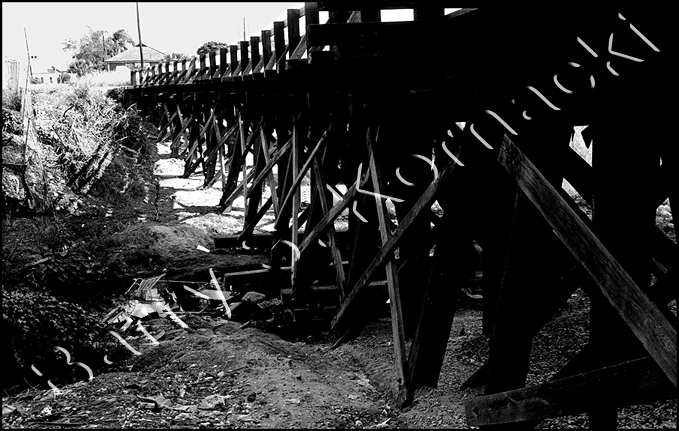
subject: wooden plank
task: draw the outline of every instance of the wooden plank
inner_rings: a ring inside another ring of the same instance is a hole
[[[323,134],[314,148],[308,155],[306,160],[300,171],[296,175],[295,179],[289,191],[280,207],[280,211],[282,212],[286,211],[288,205],[297,192],[300,184],[311,164],[317,152],[323,147],[329,130],[329,127]],[[282,225],[278,221],[275,225],[276,229],[280,229]]]
[[[285,70],[285,50],[286,52],[285,34],[284,32],[285,26],[284,22],[276,21],[273,25],[275,52],[276,63],[278,71]]]
[[[346,294],[345,278],[341,255],[336,243],[334,226],[330,226],[328,233],[328,245],[335,268],[335,278],[340,300],[341,302]],[[315,178],[315,183],[323,216],[329,213],[327,197],[326,183],[318,161],[318,156],[313,161],[313,170]]]
[[[292,54],[298,45],[300,41],[300,32],[299,25],[300,11],[297,9],[287,9],[287,18],[288,40],[288,51],[290,55],[290,59],[292,59]]]
[[[293,193],[292,204],[291,242],[292,243],[290,264],[292,268],[291,275],[291,285],[294,290],[295,284],[297,272],[296,260],[300,257],[297,256],[298,250],[298,216],[300,204],[300,190],[298,182],[296,180],[291,187],[290,193]],[[292,147],[291,178],[298,177],[300,144],[299,137],[300,131],[299,116],[293,121],[292,138]],[[280,211],[285,211],[285,200]]]
[[[677,381],[677,358],[676,331],[663,315],[634,282],[629,275],[565,202],[543,176],[512,142],[506,135],[498,157],[499,162],[515,180],[530,200],[534,204],[575,258],[581,262],[606,298],[676,387]]]
[[[238,46],[236,45],[231,45],[229,46],[230,54],[230,75],[228,76],[236,76],[236,74],[235,74],[238,64]]]
[[[468,426],[476,427],[490,425],[514,423],[582,413],[599,405],[603,400],[618,405],[635,392],[664,391],[671,394],[672,386],[652,358],[646,357],[549,382],[539,385],[475,398],[464,402]]]
[[[243,179],[242,183],[242,187],[244,199],[244,206],[245,216],[247,219],[248,212],[247,199],[246,197],[248,192],[247,187],[248,178],[247,171],[247,158],[246,139],[245,130],[242,117],[242,113],[240,113],[238,117],[238,121],[240,132],[241,158],[243,158],[242,169]],[[241,42],[241,51],[244,45]],[[243,59],[242,53],[240,58]],[[254,174],[254,170],[253,168],[252,174]]]
[[[271,58],[272,58],[271,41],[271,30],[261,30],[262,50],[262,55],[264,63],[266,70],[270,70],[268,66]]]
[[[470,270],[473,266],[472,257],[473,247],[470,229],[472,224],[469,219],[471,214],[470,194],[478,191],[468,182],[459,180],[455,189],[443,189],[444,185],[440,186],[442,195],[455,196],[455,208],[447,204],[443,217],[436,225],[438,231],[433,263],[430,269],[415,334],[409,354],[410,391],[422,386],[436,387],[445,355],[457,304],[456,301],[462,288],[468,284]]]
[[[365,6],[360,7],[360,22],[381,22],[381,9],[373,9]]]
[[[386,271],[387,285],[389,293],[392,329],[392,337],[394,346],[397,380],[399,384],[399,391],[397,399],[397,404],[402,407],[409,399],[409,376],[406,352],[404,324],[403,320],[397,271],[392,257],[386,261]],[[378,220],[381,239],[383,245],[387,244],[390,239],[389,227],[386,221],[386,213],[384,201],[379,196],[375,196]],[[384,189],[381,173],[379,167],[375,161],[374,151],[370,151],[370,169],[374,192],[383,195]],[[369,150],[372,146],[370,139],[370,132],[368,131],[367,143]]]
[[[260,62],[260,55],[259,46],[260,40],[259,36],[250,36],[251,62],[253,68],[252,71],[254,73],[259,72],[256,67]]]
[[[226,47],[221,47],[219,52],[220,56],[219,67],[219,74],[220,78],[222,78],[226,76],[227,72],[227,64],[228,48]]]
[[[266,164],[265,170],[271,165],[271,169],[269,169],[268,176],[268,182],[275,216],[277,217],[279,213],[279,204],[277,195],[276,190],[276,184],[272,169],[280,156],[276,160],[273,165],[271,162],[269,149],[268,142],[264,128],[263,126],[260,130],[261,138],[260,136],[261,143],[263,150],[264,159]],[[285,151],[284,147],[276,151],[280,153]],[[253,183],[253,184],[257,184],[257,177]]]
[[[260,204],[262,196],[262,184],[257,185],[253,184],[249,189],[246,197],[249,199],[247,215],[244,221],[244,226],[248,226],[251,222],[253,217],[256,217],[258,208]],[[248,139],[253,139],[256,135],[258,139],[254,139],[254,148],[253,153],[254,157],[253,164],[253,170],[256,175],[266,167],[266,163],[262,153],[262,146],[258,131],[262,129],[263,118],[261,119],[258,125]]]
[[[249,53],[248,49],[249,43],[248,41],[239,41],[240,53],[240,60],[239,64],[242,75],[246,75],[246,69],[250,64],[249,57]]]
[[[443,6],[431,5],[427,5],[413,8],[413,15],[414,21],[437,20],[443,19],[445,15],[445,11]]]

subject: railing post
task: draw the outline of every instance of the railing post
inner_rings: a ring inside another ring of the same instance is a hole
[[[230,65],[231,75],[232,77],[237,68],[238,62],[238,58],[237,54],[238,46],[236,45],[230,45],[229,50],[230,48],[230,61],[231,59]]]
[[[267,67],[271,58],[271,30],[261,30],[262,48],[262,53],[264,60],[264,70],[267,70]]]
[[[286,48],[284,30],[285,26],[284,22],[280,21],[276,21],[274,24],[274,34],[275,54],[276,58],[277,70],[280,71],[285,70],[285,60],[284,53]]]
[[[260,40],[259,36],[251,36],[250,41],[252,72],[254,74],[256,66],[259,64],[260,58],[259,46]]]
[[[209,64],[210,62],[209,71],[209,79],[213,79],[215,74],[217,70],[216,63],[216,53],[215,51],[211,51],[210,53],[209,51]]]
[[[220,47],[220,65],[219,69],[220,73],[219,72],[220,78],[221,78],[225,76],[227,69],[227,58],[228,48],[224,47]]]
[[[248,48],[249,42],[247,41],[241,41],[239,42],[240,48],[240,60],[241,72],[241,76],[244,76],[245,70],[246,69],[249,62],[249,57]]]
[[[288,35],[288,58],[291,58],[294,51],[301,39],[299,27],[299,23],[300,13],[298,9],[287,9]]]
[[[206,67],[206,57],[204,53],[200,54],[199,61],[199,67],[198,74],[196,78],[197,79],[202,79],[202,76]]]

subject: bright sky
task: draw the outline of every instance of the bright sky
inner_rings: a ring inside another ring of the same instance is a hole
[[[123,3],[64,3],[2,2],[2,50],[3,58],[23,60],[27,58],[24,31],[25,26],[31,55],[38,58],[32,60],[33,72],[43,70],[53,65],[59,69],[64,69],[71,60],[71,54],[63,51],[63,42],[70,37],[78,39],[88,32],[88,26],[94,30],[104,30],[112,33],[123,28],[134,40],[138,40],[135,2]],[[207,41],[223,42],[231,44],[243,39],[243,17],[245,17],[247,38],[261,34],[261,30],[272,29],[273,21],[283,21],[286,17],[288,8],[302,8],[304,3],[201,3],[139,2],[142,42],[168,55],[173,52],[195,55],[198,48]]]

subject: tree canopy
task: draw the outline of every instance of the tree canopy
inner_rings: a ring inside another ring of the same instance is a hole
[[[186,55],[182,53],[176,53],[174,52],[170,54],[166,54],[164,57],[164,61],[169,62],[175,61],[180,61],[185,59],[189,59],[190,58]]]
[[[76,73],[80,76],[93,71],[100,70],[105,70],[105,60],[128,49],[135,42],[123,28],[110,35],[105,30],[93,30],[89,28],[89,32],[78,40],[70,38],[63,42],[63,51],[71,51],[73,60],[69,65],[69,72]]]
[[[219,49],[224,47],[224,48],[228,47],[228,44],[221,42],[210,41],[205,43],[202,46],[197,49],[197,55],[199,56],[202,54],[207,54],[210,52],[219,51]]]

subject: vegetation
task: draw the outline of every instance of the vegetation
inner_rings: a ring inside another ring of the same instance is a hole
[[[224,48],[228,47],[228,44],[221,42],[210,41],[205,43],[202,46],[197,49],[197,54],[199,57],[202,53],[206,55],[211,52],[219,51],[221,49],[219,48]]]
[[[177,61],[188,60],[191,58],[190,57],[182,53],[174,53],[173,51],[173,53],[165,55],[163,61],[168,62]]]
[[[3,363],[10,378],[3,378],[3,389],[20,388],[27,384],[44,384],[31,369],[32,364],[45,375],[62,376],[54,384],[69,383],[69,379],[83,380],[83,368],[69,367],[53,348],[58,345],[69,351],[76,361],[85,363],[96,373],[104,368],[104,354],[111,360],[128,353],[107,331],[101,322],[109,303],[106,299],[129,286],[129,280],[118,265],[112,263],[113,250],[122,246],[121,241],[115,234],[128,227],[122,219],[103,223],[106,208],[128,208],[133,217],[136,205],[148,199],[148,187],[155,155],[154,128],[141,115],[135,104],[127,104],[118,88],[105,93],[95,89],[85,80],[72,85],[33,90],[33,105],[37,114],[35,124],[39,157],[28,159],[29,170],[43,170],[46,191],[53,183],[63,184],[76,199],[78,212],[61,212],[52,206],[45,214],[12,219],[6,210],[2,225],[2,311]],[[9,140],[16,146],[16,136],[22,132],[19,99],[3,92],[3,157]],[[87,169],[94,159],[104,162],[106,153],[112,155],[104,170],[91,172]],[[62,367],[57,373],[52,367]],[[3,187],[3,201],[7,201]]]
[[[81,76],[94,71],[101,71],[105,70],[105,60],[126,50],[134,43],[133,39],[129,36],[125,30],[121,29],[108,36],[104,30],[93,30],[90,28],[88,33],[78,40],[70,38],[63,42],[63,50],[72,52],[74,61],[69,65],[68,72],[75,73]]]

